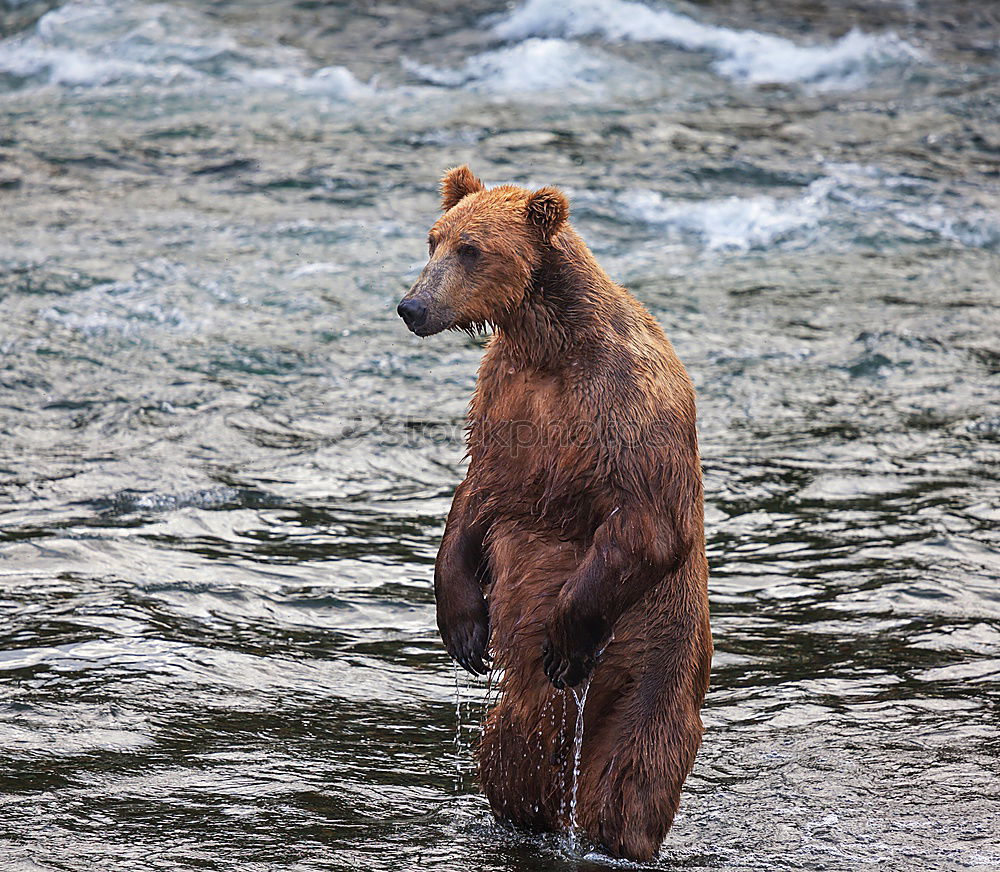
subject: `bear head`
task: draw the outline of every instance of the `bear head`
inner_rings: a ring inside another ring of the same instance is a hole
[[[447,171],[441,182],[443,214],[429,231],[430,259],[413,286],[396,309],[410,330],[420,336],[429,336],[447,329],[484,331],[488,325],[501,325],[514,313],[528,291],[534,274],[568,218],[569,204],[564,194],[551,186],[532,191],[508,184],[487,189],[466,165]]]

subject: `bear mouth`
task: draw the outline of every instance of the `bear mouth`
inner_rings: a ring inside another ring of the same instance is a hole
[[[417,336],[422,338],[431,336],[442,332],[445,328],[442,326],[433,325],[424,323],[410,328],[411,332]]]
[[[415,323],[407,324],[408,329],[416,336],[423,338],[438,334],[454,326],[454,316],[448,311],[428,311],[424,317]]]

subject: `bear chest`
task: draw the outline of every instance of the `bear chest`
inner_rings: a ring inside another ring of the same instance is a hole
[[[472,405],[469,438],[471,469],[479,491],[514,514],[550,517],[562,525],[567,515],[582,517],[591,514],[595,497],[600,493],[599,483],[603,440],[596,421],[580,391],[555,377],[509,371],[481,378]]]

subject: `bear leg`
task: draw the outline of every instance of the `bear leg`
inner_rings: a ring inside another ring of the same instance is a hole
[[[526,706],[523,698],[512,704],[502,699],[488,716],[477,752],[480,782],[495,815],[499,820],[531,832],[556,832],[564,829],[567,815],[567,763],[576,715],[573,699],[547,686],[547,693],[535,701],[536,705]]]
[[[703,730],[699,709],[705,692],[690,677],[708,668],[700,665],[696,671],[673,663],[675,670],[650,670],[602,721],[598,733],[589,744],[584,737],[584,760],[580,776],[578,822],[591,840],[610,855],[646,863],[656,857],[678,809],[683,784],[694,763]]]

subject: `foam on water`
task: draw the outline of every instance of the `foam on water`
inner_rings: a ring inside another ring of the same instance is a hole
[[[309,95],[326,96],[336,99],[355,100],[373,96],[377,90],[371,85],[360,81],[345,67],[339,66],[321,68],[310,74],[305,74],[293,68],[269,68],[249,70],[240,73],[239,80],[249,85],[265,88],[286,89]]]
[[[601,36],[612,41],[650,41],[670,43],[683,49],[710,52],[718,57],[712,66],[718,73],[738,81],[753,83],[808,83],[823,87],[850,87],[861,83],[867,74],[878,68],[911,61],[919,57],[919,51],[892,33],[873,35],[853,30],[832,44],[802,46],[782,37],[750,30],[739,31],[707,24],[665,8],[654,8],[632,0],[569,0],[556,4],[541,0],[528,0],[522,5],[494,23],[493,32],[503,39],[519,40],[531,37],[562,37]]]
[[[913,205],[900,209],[901,187],[920,181],[888,174],[873,167],[830,163],[823,167],[829,173],[809,183],[798,196],[780,197],[762,194],[701,200],[677,200],[650,189],[634,189],[612,196],[612,204],[621,217],[661,227],[667,234],[686,241],[694,239],[706,250],[747,251],[772,247],[783,243],[806,244],[819,240],[829,242],[839,235],[856,244],[880,233],[910,241],[916,229],[933,238],[966,248],[993,248],[1000,244],[1000,224],[995,215],[984,209],[955,212],[941,203],[925,203],[926,192],[919,186],[907,197]]]
[[[42,84],[82,88],[141,83],[168,85],[225,80],[262,88],[278,88],[354,100],[373,91],[341,66],[307,72],[307,58],[296,49],[275,45],[266,49],[243,46],[234,36],[191,9],[165,4],[145,5],[113,0],[89,3],[75,0],[45,14],[31,31],[0,42],[0,80],[19,87]]]
[[[625,217],[671,228],[683,235],[695,235],[708,250],[729,249],[746,250],[765,247],[787,239],[817,225],[828,212],[827,197],[834,184],[832,179],[824,178],[811,183],[800,198],[778,198],[762,195],[747,198],[735,197],[697,202],[672,200],[655,191],[645,190],[630,191],[620,196],[618,202],[620,210]]]
[[[983,209],[965,210],[961,216],[950,214],[942,204],[932,203],[917,209],[907,209],[899,210],[895,213],[898,220],[908,226],[916,228],[966,247],[979,248],[995,248],[1000,246],[1000,214]]]
[[[442,69],[403,58],[403,67],[427,82],[446,87],[463,87],[482,93],[502,95],[526,92],[559,91],[562,99],[580,94],[601,94],[611,80],[628,81],[634,85],[641,82],[643,75],[641,70],[600,50],[592,49],[575,42],[557,38],[529,38],[515,45],[489,51],[467,58],[462,67],[456,70]]]

